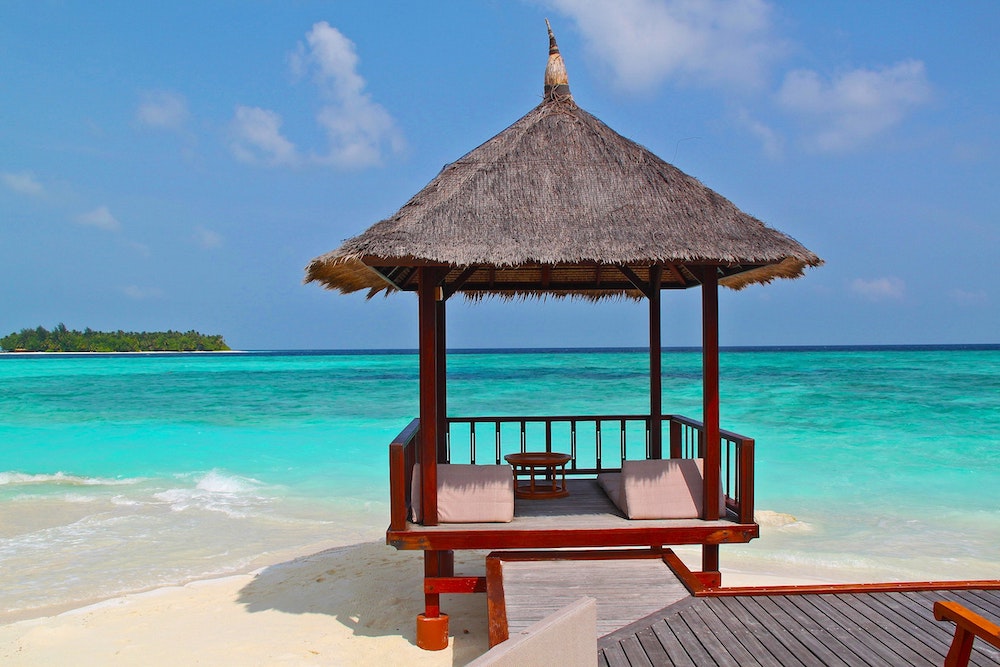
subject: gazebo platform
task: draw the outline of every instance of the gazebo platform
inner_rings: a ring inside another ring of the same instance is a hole
[[[567,482],[570,494],[566,498],[538,500],[515,499],[514,519],[508,523],[452,523],[427,526],[407,521],[401,529],[389,528],[386,542],[401,549],[439,550],[649,546],[660,545],[741,543],[758,537],[760,527],[755,523],[739,523],[735,516],[713,520],[691,519],[628,520],[609,499],[593,479],[572,479]]]

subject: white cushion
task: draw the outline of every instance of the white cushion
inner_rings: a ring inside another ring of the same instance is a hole
[[[437,464],[437,487],[438,523],[511,522],[514,514],[514,477],[511,465]],[[411,509],[413,522],[422,522],[420,484],[421,464],[414,464],[411,486]]]
[[[703,458],[693,459],[668,459],[623,461],[619,499],[619,507],[629,519],[688,519],[701,517],[703,505]],[[720,485],[719,502],[720,516],[725,516],[725,500]]]
[[[621,488],[621,473],[613,472],[598,473],[596,480],[612,502],[621,510],[621,504],[620,494]]]

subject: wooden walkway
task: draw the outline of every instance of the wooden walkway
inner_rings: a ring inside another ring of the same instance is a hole
[[[545,560],[505,561],[501,563],[508,630],[512,634],[522,630],[584,596],[594,597],[597,602],[597,636],[606,634],[631,623],[681,599],[689,598],[691,594],[661,559],[648,558],[623,560]]]
[[[1000,618],[1000,589],[972,589],[893,592],[757,595],[687,598],[648,617],[599,639],[599,666],[614,667],[681,665],[702,667],[711,665],[792,667],[796,666],[875,665],[884,667],[942,665],[954,634],[955,624],[935,621],[931,610],[936,600],[955,600],[987,618]],[[969,664],[996,667],[1000,662],[1000,651],[977,640]]]

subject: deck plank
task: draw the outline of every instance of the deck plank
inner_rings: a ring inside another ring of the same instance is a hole
[[[881,660],[885,664],[895,667],[919,664],[920,657],[906,644],[874,623],[856,614],[835,596],[827,595],[808,596],[809,603],[821,610],[833,622],[837,623],[857,640],[867,652]],[[865,655],[865,653],[854,652],[860,655]]]
[[[879,665],[925,667],[941,665],[954,632],[954,625],[933,620],[932,609],[934,600],[951,599],[984,610],[1000,605],[1000,590],[905,591],[899,592],[780,595],[755,595],[691,598],[599,639],[598,647],[602,655],[616,654],[624,641],[634,648],[635,644],[650,645],[650,630],[663,648],[644,651],[652,665],[711,665],[826,666],[837,664],[855,666]],[[977,640],[969,664],[995,667],[1000,661],[1000,651]]]
[[[723,610],[729,614],[728,622],[735,627],[746,628],[767,651],[768,655],[772,656],[780,667],[800,667],[805,664],[798,658],[803,652],[795,650],[790,650],[787,643],[781,641],[769,627],[764,624],[763,619],[751,614],[739,598],[720,598],[709,602],[718,608],[721,618]]]
[[[743,636],[725,623],[715,612],[715,605],[706,604],[693,607],[692,612],[698,615],[708,631],[715,636],[733,658],[733,665],[749,665],[756,666],[760,664],[746,645],[749,637]]]
[[[797,621],[805,628],[815,635],[827,634],[824,643],[828,645],[849,664],[862,660],[874,667],[898,667],[898,664],[887,660],[877,651],[873,651],[861,641],[860,627],[847,620],[847,627],[842,626],[840,616],[827,606],[820,604],[814,595],[796,595],[785,598],[788,609],[797,609]],[[843,653],[837,648],[836,643],[843,647]]]
[[[653,663],[647,654],[643,645],[637,636],[632,636],[622,641],[621,644],[627,658],[631,667],[653,667]]]
[[[751,665],[761,665],[761,667],[786,667],[797,664],[790,655],[784,656],[785,660],[780,660],[773,650],[767,647],[761,637],[762,633],[759,624],[747,622],[752,619],[736,619],[725,598],[706,601],[705,607],[711,610],[724,628],[736,638],[740,643],[753,657],[753,662],[745,663]],[[771,637],[762,637],[770,641]]]
[[[508,627],[511,633],[518,632],[583,596],[593,597],[597,600],[598,636],[629,624],[674,602],[691,596],[687,590],[659,558],[620,560],[572,560],[504,561],[502,566]]]
[[[668,658],[668,654],[653,631],[649,626],[636,631],[636,637],[639,641],[645,653],[651,664],[656,665],[666,664]]]

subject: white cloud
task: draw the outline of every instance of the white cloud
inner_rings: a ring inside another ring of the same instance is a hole
[[[365,91],[365,81],[357,71],[359,60],[354,43],[334,27],[325,22],[319,22],[306,34],[306,43],[300,43],[296,52],[290,55],[289,60],[293,72],[299,76],[310,75],[328,101],[317,114],[317,121],[326,132],[329,146],[325,153],[313,156],[314,161],[346,168],[360,168],[379,164],[386,150],[398,154],[406,144],[391,115]]]
[[[184,126],[190,115],[185,97],[177,93],[168,91],[153,91],[144,94],[136,113],[137,120],[144,125],[158,129],[179,130]]]
[[[812,147],[822,151],[842,151],[854,148],[875,135],[899,123],[911,109],[930,99],[931,87],[926,77],[924,63],[916,60],[907,60],[888,67],[876,69],[858,69],[847,72],[829,81],[824,81],[816,72],[809,70],[798,70],[788,73],[777,96],[779,104],[788,110],[798,113],[814,126],[810,142]]]
[[[701,84],[755,87],[763,84],[769,65],[783,50],[782,44],[772,33],[770,4],[762,0],[618,0],[614,2],[600,2],[593,0],[548,0],[547,4],[572,18],[577,24],[591,50],[602,60],[609,64],[619,85],[627,90],[642,91],[656,86],[670,76]]]
[[[774,129],[750,116],[749,112],[743,111],[738,116],[740,123],[745,127],[760,141],[765,154],[770,158],[775,159],[780,158],[784,152],[784,139]]]
[[[223,237],[215,231],[202,227],[198,227],[195,231],[194,238],[195,242],[203,249],[209,249],[221,246],[223,241]]]
[[[145,288],[134,285],[131,285],[121,288],[121,292],[126,296],[135,300],[143,300],[163,297],[163,291],[158,288]]]
[[[365,91],[366,82],[358,72],[359,59],[354,43],[326,21],[314,24],[295,52],[289,54],[289,64],[296,77],[309,77],[317,87],[325,102],[315,117],[326,136],[329,145],[323,151],[306,154],[281,133],[282,119],[278,113],[267,109],[239,106],[232,125],[234,138],[231,147],[237,158],[246,162],[276,166],[293,166],[305,163],[328,165],[344,168],[362,168],[380,164],[387,152],[397,153],[403,150],[405,142],[392,116]]]
[[[121,229],[121,223],[112,215],[107,206],[99,206],[99,207],[87,213],[77,216],[76,221],[80,224],[91,226],[108,231],[117,231]]]
[[[233,139],[231,147],[237,158],[245,162],[272,165],[295,165],[300,161],[295,145],[282,135],[280,130],[282,123],[280,115],[272,111],[254,107],[238,106],[232,123]]]
[[[8,172],[1,172],[0,177],[5,186],[17,193],[34,196],[43,195],[44,189],[42,186],[31,172],[20,172],[16,173]]]
[[[905,294],[905,284],[901,279],[894,277],[883,277],[869,280],[858,278],[852,281],[851,286],[851,290],[855,293],[865,298],[873,301],[892,300],[897,300],[903,298]]]
[[[974,306],[986,304],[990,298],[985,290],[969,291],[955,288],[948,295],[957,303],[964,306]]]

